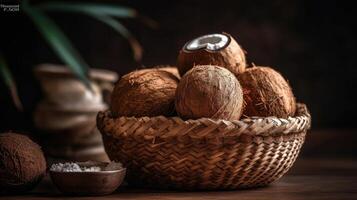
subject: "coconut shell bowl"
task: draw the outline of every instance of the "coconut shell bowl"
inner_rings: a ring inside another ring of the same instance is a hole
[[[235,121],[217,120],[206,118],[185,121],[178,117],[165,117],[161,116],[153,117],[112,117],[111,111],[99,112],[97,119],[97,125],[103,136],[106,151],[112,160],[119,161],[128,169],[127,181],[131,184],[140,184],[151,187],[191,190],[210,190],[247,188],[265,186],[281,178],[291,167],[295,161],[304,142],[307,131],[310,127],[311,119],[309,112],[304,104],[297,104],[297,111],[294,117],[283,118],[265,117],[247,118]]]

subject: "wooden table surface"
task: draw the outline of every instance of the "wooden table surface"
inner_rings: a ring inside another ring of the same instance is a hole
[[[124,199],[155,200],[180,200],[191,199],[196,200],[200,199],[205,200],[215,199],[222,200],[248,200],[252,199],[256,200],[303,199],[334,199],[338,200],[345,199],[357,199],[357,160],[351,159],[313,158],[302,158],[297,160],[295,166],[291,169],[289,173],[277,182],[268,187],[246,190],[231,191],[193,192],[161,191],[155,190],[121,188],[112,195],[97,197],[94,198],[99,200],[110,199]],[[47,176],[34,191],[26,195],[16,196],[4,196],[0,198],[5,200],[33,200],[38,199],[42,200],[59,199],[92,199],[95,197],[67,197],[60,194],[54,187]]]

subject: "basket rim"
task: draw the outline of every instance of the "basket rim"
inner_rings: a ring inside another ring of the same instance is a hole
[[[99,112],[97,116],[97,124],[98,128],[102,134],[104,133],[108,135],[118,135],[118,132],[127,132],[124,127],[129,121],[129,124],[145,124],[145,126],[150,127],[154,124],[156,126],[160,126],[163,124],[169,124],[172,133],[167,134],[167,131],[161,131],[155,133],[155,137],[162,137],[167,138],[171,136],[178,136],[180,131],[181,130],[173,130],[179,127],[186,127],[186,132],[189,132],[196,127],[204,126],[206,128],[218,129],[223,133],[215,136],[220,137],[231,136],[248,135],[255,136],[259,135],[266,136],[304,132],[311,128],[311,116],[305,104],[297,103],[296,108],[297,108],[295,116],[286,118],[278,118],[273,116],[269,117],[253,117],[229,121],[221,119],[202,118],[193,120],[192,119],[184,120],[179,117],[167,117],[163,116],[147,117],[127,117],[123,116],[119,117],[112,117],[111,112],[108,110]],[[127,136],[127,133],[123,134]],[[109,125],[110,127],[105,127]]]

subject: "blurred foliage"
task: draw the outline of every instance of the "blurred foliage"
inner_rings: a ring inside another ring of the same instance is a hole
[[[90,87],[88,76],[89,66],[74,47],[71,42],[59,27],[44,13],[47,11],[72,12],[89,16],[109,26],[120,35],[127,39],[132,49],[135,61],[140,61],[142,58],[142,48],[140,44],[125,26],[114,18],[136,18],[140,19],[150,26],[155,26],[155,22],[147,18],[138,15],[137,11],[133,9],[121,6],[101,3],[73,2],[68,1],[64,2],[55,1],[36,4],[30,4],[28,0],[24,0],[21,4],[21,7],[25,14],[29,17],[55,53],[70,69],[87,87]],[[10,91],[14,103],[18,109],[23,109],[18,94],[16,84],[4,59],[1,56],[0,61],[0,74]]]

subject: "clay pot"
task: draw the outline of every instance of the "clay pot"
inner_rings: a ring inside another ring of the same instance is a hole
[[[46,154],[52,157],[73,160],[86,160],[90,159],[94,160],[103,161],[107,159],[103,146],[101,137],[96,127],[96,116],[97,112],[107,109],[107,103],[103,98],[103,94],[106,95],[110,94],[114,83],[118,78],[117,74],[111,71],[95,69],[89,71],[89,76],[91,83],[92,91],[87,88],[82,82],[78,80],[70,70],[64,66],[48,64],[44,64],[35,68],[35,74],[41,85],[44,97],[38,105],[34,113],[34,120],[36,128],[39,129],[39,138]]]

